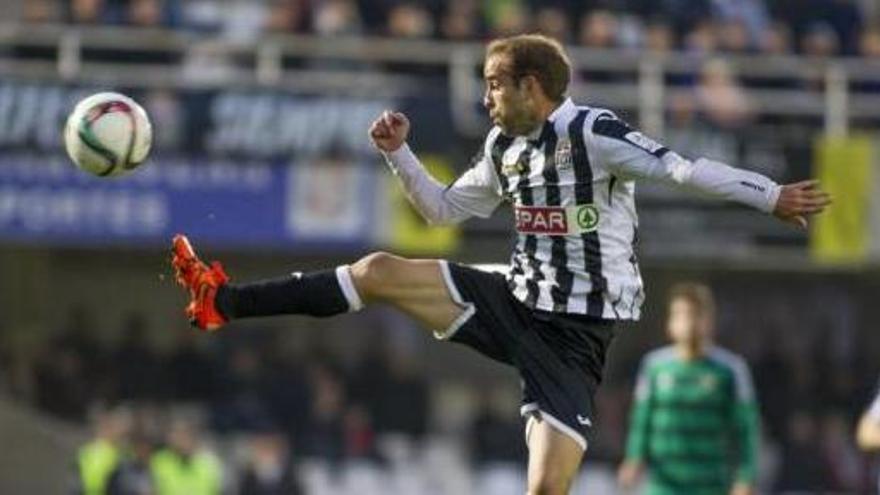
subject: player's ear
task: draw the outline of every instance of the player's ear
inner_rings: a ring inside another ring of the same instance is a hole
[[[546,98],[543,88],[540,83],[536,76],[532,74],[526,74],[522,79],[522,84],[526,85],[523,88],[531,95],[535,97],[542,95]]]

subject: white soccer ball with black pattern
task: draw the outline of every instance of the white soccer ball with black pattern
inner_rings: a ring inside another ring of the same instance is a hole
[[[85,98],[77,104],[67,120],[64,136],[66,151],[75,164],[81,169],[100,177],[116,176],[132,171],[145,161],[148,155],[152,141],[152,128],[147,114],[141,106],[132,99],[119,93],[103,92]]]

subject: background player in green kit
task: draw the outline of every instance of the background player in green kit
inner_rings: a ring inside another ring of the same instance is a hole
[[[625,458],[619,472],[621,486],[632,488],[638,481],[643,471],[648,471],[648,495],[686,494],[691,495],[745,495],[754,493],[757,451],[759,442],[758,414],[750,373],[743,359],[712,344],[714,303],[710,288],[699,284],[688,283],[675,286],[671,291],[667,329],[672,345],[651,352],[644,358],[640,368]]]

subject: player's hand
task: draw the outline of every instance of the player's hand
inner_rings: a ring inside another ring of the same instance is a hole
[[[729,495],[754,495],[755,493],[754,487],[750,484],[745,483],[741,482],[737,482],[732,488]]]
[[[623,489],[628,490],[635,488],[641,477],[644,470],[644,464],[638,461],[624,461],[618,471],[618,483]]]
[[[818,180],[808,180],[791,184],[783,185],[773,213],[779,219],[803,228],[807,228],[807,217],[820,213],[831,203],[831,196],[820,189]]]
[[[410,123],[407,117],[403,113],[386,110],[371,124],[369,131],[369,135],[372,142],[375,147],[384,152],[393,152],[400,148],[406,140],[410,129]]]

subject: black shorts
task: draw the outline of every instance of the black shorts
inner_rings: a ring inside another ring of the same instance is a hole
[[[495,360],[514,366],[519,372],[523,386],[522,415],[536,414],[560,431],[572,437],[586,450],[594,419],[594,396],[601,380],[606,353],[614,334],[614,321],[573,314],[562,314],[530,309],[513,296],[503,275],[480,270],[441,260],[441,267],[452,298],[466,310],[445,332],[435,332],[436,336],[466,345]]]

